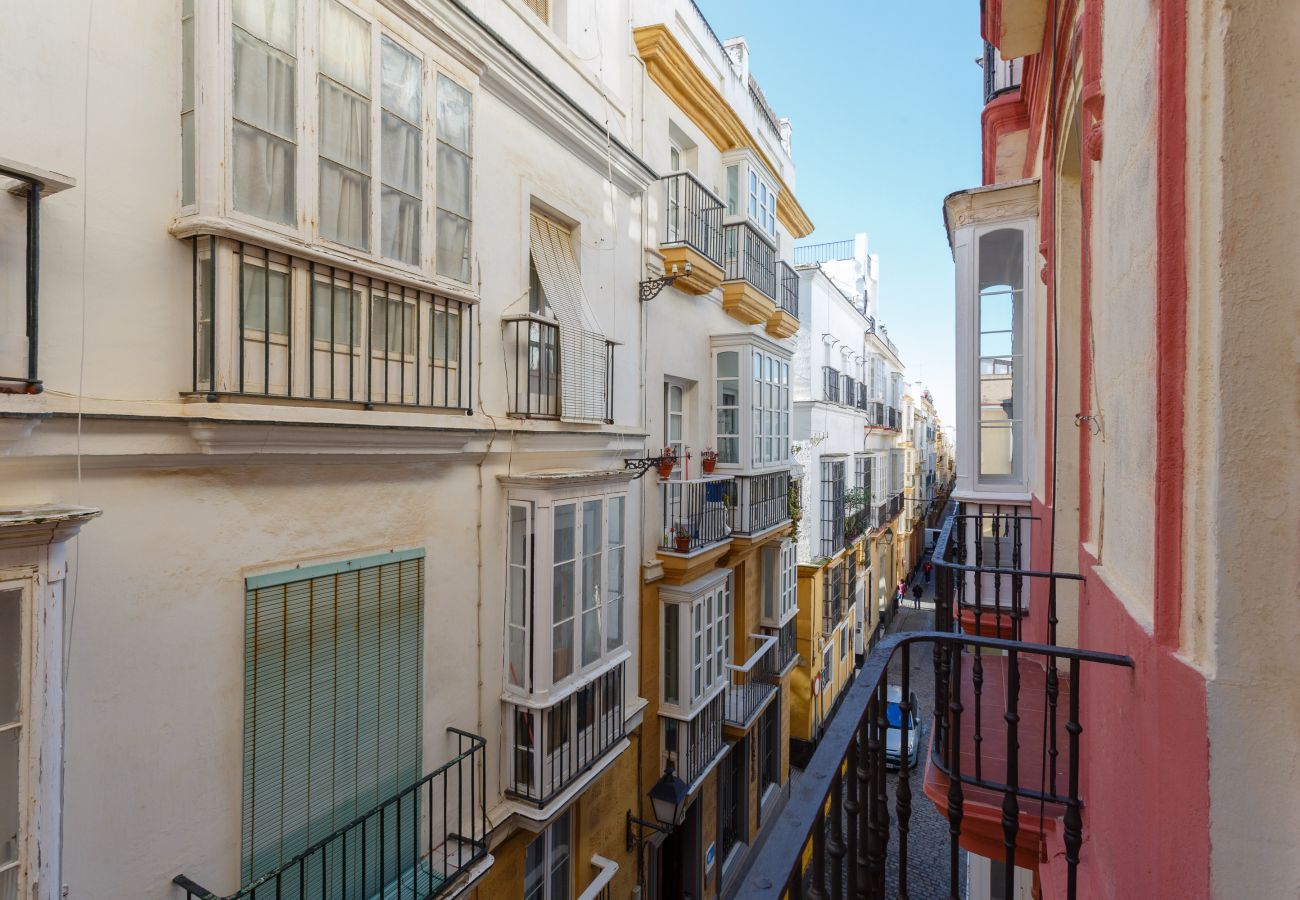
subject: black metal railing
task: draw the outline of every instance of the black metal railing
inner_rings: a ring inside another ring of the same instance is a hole
[[[823,366],[823,379],[824,397],[826,402],[839,403],[840,399],[841,377],[839,371],[830,366]]]
[[[822,623],[822,633],[827,636],[834,631],[845,613],[845,565],[833,565],[823,570]]]
[[[822,463],[821,528],[821,556],[832,557],[844,546],[845,502],[844,461],[826,461]]]
[[[855,242],[852,238],[847,240],[800,246],[794,248],[794,260],[796,265],[813,265],[831,261],[853,259],[855,254]]]
[[[901,491],[892,494],[888,501],[888,518],[892,520],[898,517],[902,509],[902,495]]]
[[[704,479],[662,481],[660,486],[663,512],[663,535],[660,546],[661,550],[685,553],[694,552],[731,538],[732,508],[736,492],[733,477],[711,476]]]
[[[874,505],[870,509],[869,527],[874,530],[883,528],[887,526],[889,522],[888,509],[888,502],[886,500]]]
[[[778,281],[779,295],[777,299],[779,308],[796,318],[799,318],[799,278],[797,272],[783,260],[778,262]]]
[[[794,617],[788,622],[779,628],[764,628],[765,634],[777,637],[777,643],[773,653],[773,668],[776,675],[783,672],[795,658],[796,652],[797,623]]]
[[[14,179],[20,183],[13,191],[21,191],[24,201],[24,221],[25,233],[23,311],[21,317],[25,323],[25,359],[9,359],[7,355],[0,357],[0,393],[37,394],[43,390],[38,367],[39,333],[40,217],[40,203],[44,184],[28,173],[0,166],[0,179]],[[20,315],[2,315],[0,320],[18,321]]]
[[[222,395],[269,397],[300,401],[323,401],[473,412],[474,305],[420,288],[235,240],[203,235],[192,238],[193,391],[215,401]]]
[[[460,878],[487,858],[486,777],[486,741],[482,737],[450,727],[458,745],[456,757],[271,871],[264,874],[224,898],[182,874],[173,879],[190,900],[262,900],[308,897],[318,900],[338,900],[361,897],[437,897],[457,885]]]
[[[985,42],[982,64],[984,83],[984,99],[986,104],[1001,94],[1020,87],[1024,59],[1003,60],[996,48],[990,42]]]
[[[909,896],[913,889],[908,855],[913,809],[910,745],[924,736],[911,734],[912,650],[930,649],[935,700],[925,781],[944,799],[934,801],[948,821],[947,897],[963,897],[962,831],[974,828],[967,807],[982,807],[982,822],[999,815],[1004,856],[997,861],[1008,896],[1015,892],[1018,867],[1035,867],[1044,843],[1044,823],[1059,820],[1065,849],[1067,898],[1075,899],[1083,833],[1080,773],[1082,767],[1082,676],[1084,665],[1133,667],[1133,660],[1121,655],[961,634],[954,628],[951,572],[941,563],[937,564],[935,630],[887,635],[875,646],[830,723],[740,892],[752,900]],[[981,656],[998,663],[1001,678],[986,690],[971,666]],[[977,716],[981,703],[995,704],[1001,733],[982,733]],[[890,755],[886,746],[894,741],[887,716],[892,686],[898,690],[897,750]],[[898,768],[891,814],[889,768]],[[946,547],[953,524],[949,521],[939,539]],[[926,883],[932,883],[937,872],[926,871]],[[1031,718],[1045,715],[1043,729]],[[890,674],[898,655],[897,676]]]
[[[869,508],[864,506],[848,513],[845,518],[844,531],[844,545],[846,549],[851,548],[857,540],[863,536],[870,527],[871,514]]]
[[[900,410],[896,407],[890,406],[885,408],[885,412],[884,427],[897,431],[901,430],[901,415]]]
[[[750,635],[749,640],[755,650],[742,665],[727,664],[729,679],[725,692],[724,723],[739,728],[748,728],[764,704],[777,690],[777,686],[772,683],[773,675],[781,670],[776,667],[776,652],[777,638],[766,635]]]
[[[885,417],[884,406],[881,401],[872,401],[869,405],[868,414],[869,424],[878,427],[885,427]]]
[[[789,493],[790,477],[787,469],[758,475],[735,475],[731,505],[734,511],[732,530],[736,535],[755,535],[790,521]]]
[[[857,393],[854,399],[854,405],[858,410],[869,411],[870,404],[869,395],[869,387],[867,383],[861,381],[857,383]],[[868,424],[871,424],[869,420]]]
[[[664,746],[679,778],[689,785],[693,785],[708,768],[723,750],[723,727],[725,707],[725,692],[720,692],[712,698],[689,719],[685,720],[661,716],[661,728],[664,732]]]
[[[514,702],[509,705],[513,731],[513,747],[506,793],[515,798],[542,807],[600,762],[625,736],[625,663],[620,663],[594,680],[544,708]]]
[[[509,380],[512,387],[509,408],[510,415],[534,418],[558,418],[561,413],[561,390],[559,328],[558,324],[539,316],[529,315],[502,320],[505,330],[506,352],[510,363]]]
[[[846,374],[842,376],[843,380],[840,394],[842,403],[846,405],[853,405],[857,392],[857,381],[851,376]]]
[[[662,245],[687,245],[720,266],[723,264],[723,240],[722,223],[724,203],[690,172],[679,172],[661,178],[664,186],[665,218]]]
[[[757,229],[747,222],[724,225],[724,281],[744,281],[752,285],[769,298],[775,301],[777,297],[776,251],[773,246]]]

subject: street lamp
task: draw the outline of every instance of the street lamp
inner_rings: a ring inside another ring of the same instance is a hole
[[[638,834],[633,829],[634,824],[643,829],[647,828],[659,833],[668,834],[677,826],[681,824],[685,811],[685,802],[689,792],[689,786],[676,776],[673,764],[669,762],[662,776],[648,793],[657,823],[634,817],[631,810],[627,810],[627,850],[632,850],[635,845],[643,843],[646,839],[644,833]]]

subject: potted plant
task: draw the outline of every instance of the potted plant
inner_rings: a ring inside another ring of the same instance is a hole
[[[669,478],[677,462],[677,457],[674,449],[670,446],[663,447],[657,464],[659,477],[663,479]]]
[[[712,448],[706,447],[700,454],[704,474],[712,474],[716,466],[718,455],[717,451]]]
[[[679,552],[688,552],[690,548],[690,544],[692,536],[690,531],[684,524],[679,524],[673,527],[673,536],[675,549]]]

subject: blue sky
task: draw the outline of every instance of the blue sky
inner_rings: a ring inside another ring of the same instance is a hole
[[[907,366],[909,379],[921,379],[931,388],[946,426],[954,422],[954,347],[952,263],[942,223],[941,204],[946,193],[980,183],[981,72],[974,60],[981,54],[977,0],[808,0],[794,5],[766,0],[696,0],[722,40],[743,34],[751,49],[751,68],[777,114],[792,119],[798,198],[817,226],[809,242],[840,240],[866,230],[872,251],[881,255],[881,315]]]

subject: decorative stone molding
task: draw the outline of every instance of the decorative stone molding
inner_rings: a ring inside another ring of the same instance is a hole
[[[25,547],[42,546],[67,540],[76,535],[84,523],[103,514],[100,509],[70,505],[37,505],[29,507],[0,509],[0,546],[7,550]]]
[[[969,225],[1037,216],[1039,211],[1039,183],[1036,178],[1011,183],[993,185],[956,192],[945,198],[944,209],[950,244],[957,228]]]

